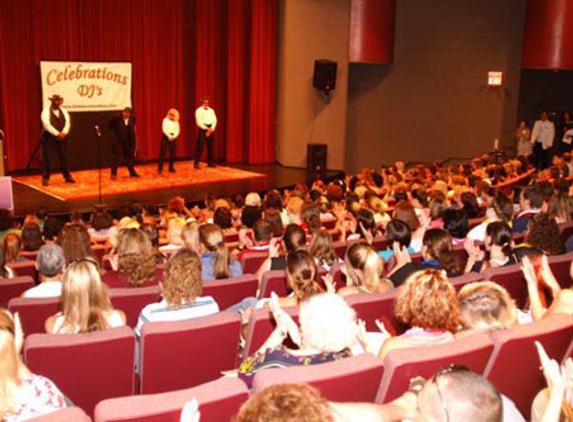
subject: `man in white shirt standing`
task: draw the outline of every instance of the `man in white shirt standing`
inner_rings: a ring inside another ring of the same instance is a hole
[[[44,108],[41,114],[41,118],[43,129],[41,138],[42,156],[42,186],[48,186],[51,173],[51,160],[55,153],[54,150],[58,153],[62,175],[67,183],[76,183],[69,172],[68,161],[68,135],[71,127],[69,113],[61,106],[63,99],[60,95],[56,94],[49,98],[51,105]]]
[[[177,109],[171,109],[167,112],[167,116],[163,119],[162,128],[163,135],[161,140],[159,157],[158,162],[158,173],[162,174],[166,151],[169,150],[169,172],[175,173],[174,164],[176,149],[175,141],[178,137],[180,133],[180,125],[179,121],[180,115]]]
[[[198,170],[204,143],[207,143],[208,163],[208,167],[216,167],[213,158],[213,134],[216,129],[217,123],[217,118],[213,109],[209,107],[210,100],[206,97],[202,99],[201,106],[196,109],[195,115],[196,123],[198,127],[198,134],[195,157],[195,162],[194,167]]]
[[[533,151],[535,158],[535,165],[538,170],[546,169],[550,164],[550,153],[555,137],[555,128],[554,123],[549,120],[547,111],[543,111],[541,114],[541,119],[535,122],[532,132],[531,141],[534,145]]]

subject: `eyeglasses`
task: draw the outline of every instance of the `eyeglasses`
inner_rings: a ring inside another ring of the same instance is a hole
[[[442,410],[446,418],[446,422],[450,422],[449,414],[437,379],[441,376],[458,372],[470,371],[468,367],[461,365],[452,364],[438,370],[433,376],[431,380],[436,386]]]

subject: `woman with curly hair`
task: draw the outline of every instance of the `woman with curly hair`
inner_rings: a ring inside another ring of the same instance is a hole
[[[453,341],[459,325],[460,311],[455,288],[451,284],[443,271],[434,269],[427,269],[413,274],[407,280],[395,301],[395,316],[403,324],[410,327],[406,332],[396,337],[391,337],[386,333],[388,337],[384,342],[378,353],[379,358],[383,358],[392,350],[400,348],[417,347],[449,343]]]
[[[165,268],[165,275],[162,285],[162,302],[146,305],[140,313],[136,331],[139,336],[143,324],[147,322],[164,321],[179,321],[219,313],[219,306],[211,296],[202,297],[201,259],[197,253],[187,248],[180,248],[167,262]]]
[[[103,281],[110,287],[114,288],[119,287],[138,287],[151,284],[157,284],[161,279],[162,275],[162,271],[157,269],[157,256],[152,246],[149,238],[142,230],[134,228],[123,229],[119,234],[116,252],[113,258],[117,260],[117,270],[108,271],[103,277]]]
[[[538,254],[540,253],[549,256],[558,255],[564,252],[564,246],[560,236],[559,227],[554,218],[545,213],[539,213],[532,216],[528,224],[525,238],[523,243],[517,246],[515,250],[516,255],[521,259],[524,255]]]
[[[90,246],[90,236],[85,226],[80,223],[67,223],[62,229],[58,237],[57,242],[63,249],[67,264],[73,261],[88,258],[94,258],[94,254]]]

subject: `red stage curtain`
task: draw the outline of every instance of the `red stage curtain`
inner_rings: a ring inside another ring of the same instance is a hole
[[[178,151],[179,155],[192,155],[195,143],[194,111],[203,94],[211,98],[219,119],[215,151],[217,159],[232,162],[267,163],[275,161],[275,144],[278,0],[161,0],[20,0],[0,1],[0,122],[7,135],[6,151],[8,170],[23,169],[40,133],[41,92],[38,61],[43,60],[101,61],[131,61],[133,65],[133,105],[138,121],[138,133],[141,158],[147,160],[156,158],[161,130],[161,121],[169,107],[179,108],[182,116],[182,138]]]

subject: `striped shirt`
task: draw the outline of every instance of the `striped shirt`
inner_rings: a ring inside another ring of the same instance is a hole
[[[169,306],[165,300],[157,303],[150,304],[144,307],[139,316],[138,323],[135,332],[139,337],[143,324],[148,322],[169,321],[180,321],[214,314],[219,312],[219,306],[211,296],[197,297],[194,302],[189,304],[184,304],[178,308]]]

